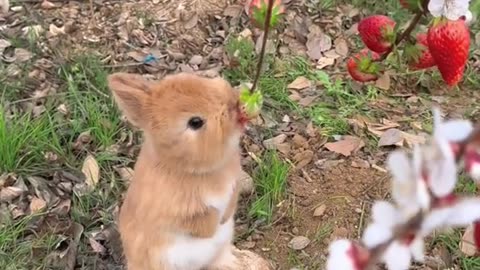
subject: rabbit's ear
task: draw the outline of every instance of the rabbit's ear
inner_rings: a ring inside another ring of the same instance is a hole
[[[144,108],[152,90],[152,83],[146,80],[140,75],[124,73],[115,73],[108,76],[108,85],[112,92],[116,102],[127,118],[131,123],[141,128],[145,127],[145,123],[147,118],[145,114],[146,109]]]

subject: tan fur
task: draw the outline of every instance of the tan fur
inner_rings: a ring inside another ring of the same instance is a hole
[[[119,229],[129,270],[171,270],[162,260],[161,254],[171,243],[175,233],[182,232],[198,238],[209,238],[214,234],[218,227],[234,215],[238,196],[238,189],[235,183],[241,170],[238,140],[241,130],[237,122],[238,95],[227,82],[221,79],[208,79],[189,74],[179,74],[166,77],[162,81],[150,82],[137,75],[118,73],[109,76],[108,80],[116,101],[129,120],[144,131],[145,141],[135,166],[133,178],[120,211]],[[204,198],[219,196],[234,188],[229,204],[221,218],[217,209],[206,205]],[[200,116],[207,120],[203,130],[195,132],[187,128],[187,123],[191,116]]]

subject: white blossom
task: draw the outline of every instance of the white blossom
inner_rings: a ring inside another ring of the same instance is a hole
[[[396,226],[400,226],[408,221],[407,217],[403,216],[401,212],[393,205],[384,201],[376,201],[372,208],[372,216],[373,222],[366,228],[362,238],[362,241],[366,247],[373,248],[386,242],[393,237],[393,233]],[[387,265],[389,270],[408,270],[412,257],[417,261],[423,261],[424,243],[421,237],[414,235],[412,239],[398,239],[393,241],[388,247],[382,259]]]
[[[424,243],[422,238],[417,237],[410,243],[402,243],[398,241],[394,241],[387,249],[384,255],[383,259],[389,270],[408,270],[412,260],[412,258],[419,262],[422,262],[424,257]]]
[[[400,150],[391,153],[387,159],[387,165],[391,172],[393,177],[392,182],[392,196],[402,214],[407,217],[416,214],[421,209],[428,209],[430,204],[430,196],[428,192],[428,189],[422,175],[422,153],[420,147],[416,145],[413,152],[413,158],[409,159],[406,153]]]
[[[470,0],[430,0],[428,5],[428,9],[431,14],[435,17],[445,16],[448,20],[456,20],[463,16],[465,16],[467,19],[473,17],[469,10],[469,6]]]
[[[378,201],[373,204],[372,210],[372,218],[373,222],[366,228],[363,234],[362,241],[367,248],[372,248],[380,244],[385,242],[393,236],[393,229],[395,226],[403,221],[400,214],[395,207],[391,204],[387,202],[383,201]]]
[[[355,264],[354,258],[352,256],[351,251],[355,248],[353,243],[351,241],[343,239],[334,241],[330,244],[329,249],[329,254],[327,262],[327,266],[326,270],[357,270]]]

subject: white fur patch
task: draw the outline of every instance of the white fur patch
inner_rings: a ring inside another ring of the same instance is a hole
[[[210,207],[212,207],[218,210],[220,218],[223,217],[224,214],[227,208],[233,194],[234,188],[235,183],[236,185],[236,181],[232,181],[227,187],[227,190],[223,191],[221,195],[209,196],[204,199],[206,205]]]
[[[207,266],[224,246],[232,240],[234,232],[234,222],[232,217],[227,222],[220,226],[214,235],[210,238],[195,238],[190,236],[182,235],[176,236],[175,240],[171,246],[166,250],[166,259],[172,270],[199,270]]]

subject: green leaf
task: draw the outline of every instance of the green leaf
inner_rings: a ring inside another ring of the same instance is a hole
[[[252,117],[258,114],[260,111],[263,104],[263,96],[261,92],[262,91],[257,90],[252,93],[251,92],[249,88],[244,85],[242,85],[240,91],[240,102],[244,110],[248,117]]]
[[[329,85],[331,84],[329,76],[326,72],[319,70],[317,71],[316,72],[316,76],[321,83],[325,85]]]

